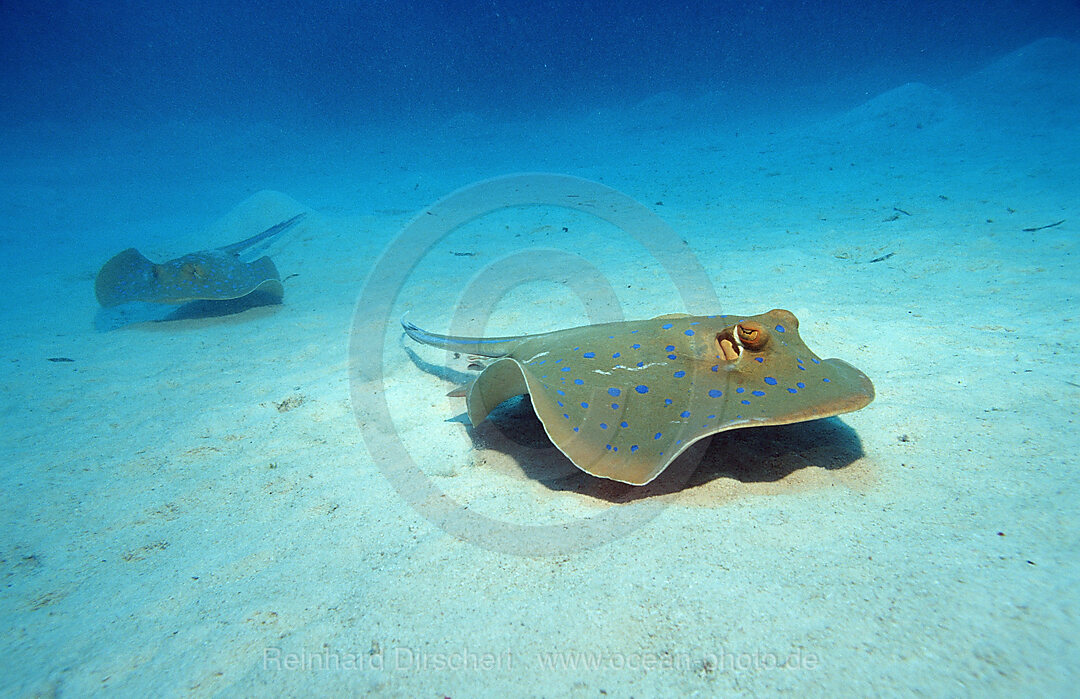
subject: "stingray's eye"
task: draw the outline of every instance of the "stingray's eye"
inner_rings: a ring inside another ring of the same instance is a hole
[[[182,265],[181,270],[181,274],[184,278],[191,279],[201,279],[205,276],[202,268],[199,264],[192,262],[187,262]]]
[[[738,358],[744,349],[752,351],[760,350],[767,344],[769,337],[768,331],[760,324],[751,320],[723,328],[716,336],[717,350],[717,357],[728,361],[732,361]]]
[[[768,331],[758,323],[751,321],[747,321],[736,326],[738,337],[742,345],[751,350],[758,350],[764,347],[767,343],[769,338]]]

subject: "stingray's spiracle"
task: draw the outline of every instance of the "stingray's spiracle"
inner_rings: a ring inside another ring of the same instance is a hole
[[[735,328],[738,326],[732,326],[722,329],[716,336],[717,350],[717,357],[727,361],[733,361],[738,359],[741,349],[741,342],[737,339]]]

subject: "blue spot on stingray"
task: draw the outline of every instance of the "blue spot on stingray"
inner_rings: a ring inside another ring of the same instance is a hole
[[[581,348],[580,347],[576,347],[571,350],[575,352],[577,351]]]
[[[612,447],[612,451],[615,452],[619,451],[617,446],[614,447]]]
[[[694,321],[689,324],[692,326],[700,324],[700,321]]]
[[[588,409],[589,405],[587,402],[582,402],[581,405],[582,408],[587,409]]]
[[[655,440],[661,439],[662,433],[659,432],[655,434],[654,439]]]
[[[745,405],[750,405],[750,401],[744,399],[740,401],[740,402]]]
[[[574,379],[574,384],[579,385],[583,385],[584,381],[581,379]]]
[[[563,358],[556,359],[554,363],[559,363],[563,361]]]
[[[745,388],[741,387],[737,387],[739,388],[736,388],[736,393],[741,393],[745,392]]]
[[[812,358],[811,361],[816,364],[820,364],[821,363],[819,359],[815,358]]]
[[[708,395],[713,398],[717,398],[722,396],[723,395],[721,391],[716,389],[712,389],[708,391]]]
[[[764,362],[764,358],[762,357],[755,357],[755,361],[762,363]]]
[[[775,330],[779,333],[783,333],[785,332],[785,328],[781,325],[779,325],[779,324],[775,326]]]
[[[564,405],[561,401],[557,401],[557,405],[560,407],[564,407]]]
[[[619,408],[619,404],[617,403],[613,403],[612,402],[611,407],[614,410],[618,410]]]
[[[605,423],[600,423],[600,428],[603,429],[607,429],[608,427],[609,426]]]
[[[761,391],[755,390],[751,392],[753,396],[761,397],[765,396],[765,393]]]
[[[636,366],[639,367],[639,368],[644,366],[644,362],[639,361]]]
[[[802,365],[798,365],[798,368],[803,371],[806,371],[806,367]]]
[[[664,400],[664,404],[667,405],[673,404],[672,403],[672,399],[668,398]]]
[[[591,359],[595,357],[595,353],[593,352],[585,352],[583,355],[584,358]]]
[[[613,447],[609,444],[607,444],[606,447],[606,449],[610,451],[612,448]]]
[[[775,378],[766,376],[764,379],[764,382],[769,385],[773,385],[773,386],[777,385],[777,381]]]
[[[804,388],[805,388],[805,384],[802,382],[797,382],[796,386],[801,389]]]
[[[563,396],[565,396],[565,392],[563,390],[559,389],[557,389],[557,391],[558,395]]]
[[[695,335],[695,331],[691,329],[684,330],[684,334],[688,336],[693,336]]]
[[[569,419],[569,415],[564,413],[563,416],[565,419]]]
[[[580,428],[578,427],[574,427],[573,430],[575,432],[579,432],[580,430]]]
[[[677,359],[677,355],[673,354],[669,354],[668,356],[667,354],[667,358],[672,359],[672,360]]]
[[[715,415],[709,414],[711,415],[707,415],[707,419],[715,419],[716,417]]]
[[[830,379],[828,378],[823,378],[823,382],[828,383],[830,382]]]
[[[691,414],[690,413],[689,411],[682,411],[684,412],[680,413],[680,417],[685,418],[689,418]]]
[[[662,325],[662,329],[670,329],[674,326],[673,325],[672,323],[667,323]]]
[[[719,365],[715,365],[711,367],[711,371],[714,372],[718,372],[719,368]]]
[[[625,428],[629,427],[628,422],[624,421],[623,421],[620,423],[620,427]]]
[[[561,371],[566,372],[572,371],[570,370],[572,369],[568,366],[566,366],[562,368]]]
[[[630,334],[635,334],[639,332],[641,330],[637,329],[636,330],[632,330]]]
[[[543,364],[547,361],[545,360],[540,360],[534,363],[538,366]]]
[[[631,453],[632,453],[638,450],[640,446],[636,445],[631,445],[630,449]]]
[[[665,347],[665,350],[669,352],[673,351],[675,349],[674,345],[669,345]]]
[[[803,362],[804,361],[800,358],[797,358],[797,363],[802,364]]]
[[[640,349],[641,347],[641,345],[636,343],[631,346],[633,350],[634,349]]]
[[[674,372],[673,377],[676,378],[683,378],[685,375],[685,371],[679,370],[681,371],[678,371]]]
[[[788,388],[787,390],[789,393],[794,394],[798,393],[798,390],[794,388]]]
[[[649,389],[648,386],[644,385],[639,385],[635,387],[635,389],[639,394],[644,394],[648,393]]]
[[[618,388],[608,388],[608,392],[611,396],[616,397],[620,395],[622,391]]]
[[[612,355],[613,360],[615,358],[619,358],[621,355],[621,353],[617,352]]]

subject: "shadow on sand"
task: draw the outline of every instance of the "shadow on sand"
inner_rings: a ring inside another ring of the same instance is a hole
[[[278,306],[282,305],[281,298],[269,293],[258,290],[239,298],[226,300],[208,300],[192,301],[178,306],[174,306],[146,303],[133,303],[109,309],[99,308],[94,320],[95,329],[99,332],[107,332],[134,325],[225,318],[240,314],[251,309]]]
[[[515,460],[525,475],[556,491],[567,491],[616,503],[670,494],[701,486],[719,478],[733,479],[741,483],[773,483],[811,465],[832,471],[845,468],[863,456],[861,442],[854,430],[837,417],[787,425],[740,429],[722,433],[693,445],[652,482],[644,486],[635,486],[592,476],[577,469],[549,440],[526,395],[503,402],[479,427],[472,428],[463,416],[452,419],[463,422],[477,448],[498,450]]]

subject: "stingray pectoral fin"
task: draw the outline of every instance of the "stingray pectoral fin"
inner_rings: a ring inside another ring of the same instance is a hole
[[[579,437],[568,422],[551,390],[534,376],[530,376],[515,358],[502,358],[489,365],[471,385],[467,394],[467,410],[471,423],[475,426],[480,424],[494,408],[509,398],[527,393],[531,396],[534,410],[553,445],[583,471],[592,475],[638,485],[650,482],[664,467],[649,463],[627,464],[624,459],[616,458]]]
[[[261,279],[257,286],[251,290],[252,292],[257,290],[266,293],[278,301],[282,300],[284,293],[284,288],[280,280],[279,272],[270,257],[264,256],[249,264],[251,276],[255,279]]]
[[[813,418],[834,416],[855,411],[865,407],[875,399],[875,389],[870,379],[861,371],[844,360],[833,358],[821,361],[832,374],[834,382],[839,384],[839,391],[833,399],[811,416]]]
[[[134,248],[129,248],[110,258],[102,267],[95,280],[95,293],[98,301],[104,307],[112,307],[136,300],[140,300],[149,293],[148,290],[154,282],[154,263]]]
[[[480,424],[495,407],[509,398],[527,393],[528,388],[521,368],[516,359],[504,358],[494,362],[485,369],[470,386],[466,395],[468,416],[474,426]]]
[[[789,396],[778,390],[769,400],[769,408],[766,414],[752,417],[726,424],[716,431],[722,431],[742,427],[757,427],[783,425],[837,416],[859,410],[872,402],[875,396],[875,390],[869,378],[855,367],[840,359],[827,359],[820,362],[817,371],[825,383],[818,383],[813,390],[813,400],[809,402],[797,400],[795,396]],[[810,392],[804,389],[801,393]]]
[[[266,280],[253,290],[251,293],[259,292],[265,294],[261,303],[275,304],[282,301],[284,294],[284,288],[280,281],[276,280]]]

